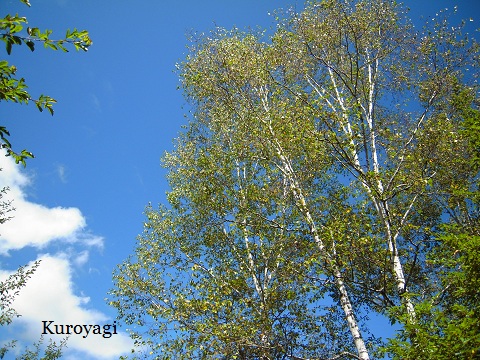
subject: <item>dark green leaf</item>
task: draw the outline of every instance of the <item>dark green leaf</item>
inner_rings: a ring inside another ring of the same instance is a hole
[[[35,50],[35,45],[33,41],[27,41],[25,42],[26,44],[32,52]]]
[[[12,42],[10,38],[7,38],[6,43],[6,50],[8,55],[12,54],[11,53],[12,47]]]

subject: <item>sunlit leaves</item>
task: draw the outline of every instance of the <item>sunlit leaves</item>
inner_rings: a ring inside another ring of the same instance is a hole
[[[406,324],[393,351],[402,354],[400,347],[422,345],[415,338],[415,324],[421,324],[429,310],[421,301],[440,295],[443,274],[429,260],[429,254],[439,246],[439,230],[445,222],[476,224],[472,192],[478,175],[470,164],[475,142],[477,86],[468,77],[467,64],[478,62],[478,48],[473,42],[463,40],[458,28],[450,32],[444,23],[417,32],[401,7],[391,2],[329,0],[309,3],[301,14],[287,13],[272,35],[217,28],[209,34],[195,37],[186,60],[178,66],[182,88],[191,105],[192,118],[176,142],[175,150],[164,156],[171,189],[167,196],[171,207],[148,208],[144,234],[139,238],[135,256],[125,261],[115,274],[114,305],[128,325],[139,326],[131,332],[139,344],[151,346],[153,356],[196,358],[279,358],[286,357],[321,358],[362,348],[357,321],[364,309],[389,316],[392,321]],[[435,303],[430,309],[441,310]]]
[[[74,29],[73,30],[67,29],[64,39],[51,39],[52,31],[48,30],[42,31],[39,28],[33,27],[24,28],[27,23],[27,19],[18,15],[7,15],[0,19],[0,38],[5,44],[5,50],[9,56],[12,52],[12,47],[24,44],[33,52],[35,49],[35,43],[43,43],[44,47],[54,50],[61,50],[68,53],[68,46],[72,46],[77,50],[87,51],[92,42],[87,31]],[[47,110],[52,116],[54,113],[53,105],[57,102],[54,98],[46,95],[41,95],[34,99],[27,90],[27,86],[24,79],[16,76],[17,68],[9,63],[5,60],[0,60],[0,101],[8,101],[19,103],[27,104],[31,101],[34,102],[39,111]],[[25,167],[27,158],[33,157],[32,153],[26,150],[19,152],[14,151],[10,142],[6,137],[10,135],[4,126],[0,132],[1,138],[0,146],[7,150],[7,156],[12,156],[16,163],[22,163]],[[30,7],[30,3],[26,0],[20,1]]]
[[[353,348],[336,305],[328,306],[321,302],[331,290],[331,267],[324,268],[325,263],[299,210],[283,168],[282,158],[288,156],[295,170],[296,182],[306,189],[303,201],[307,200],[313,215],[322,218],[322,212],[334,204],[326,200],[331,185],[326,170],[331,162],[323,158],[324,146],[315,140],[313,117],[308,108],[302,108],[301,102],[277,85],[269,73],[269,64],[279,61],[270,50],[254,35],[218,30],[219,38],[213,39],[206,38],[196,46],[195,56],[183,65],[181,74],[187,94],[197,106],[195,117],[177,141],[175,151],[165,155],[164,162],[169,171],[169,179],[172,191],[167,195],[173,210],[147,211],[146,233],[139,239],[135,257],[122,264],[115,276],[114,304],[127,324],[145,325],[164,321],[175,329],[175,337],[170,341],[164,328],[150,336],[134,331],[133,336],[141,336],[159,353],[181,354],[187,357],[217,354],[250,358],[264,356],[280,358],[289,352],[304,356],[327,356]]]
[[[442,275],[437,285],[440,289],[433,297],[425,299],[417,305],[418,323],[414,326],[406,324],[404,332],[399,333],[397,337],[390,340],[388,345],[385,349],[396,359],[420,359],[433,360],[457,358],[468,359],[477,359],[480,343],[480,308],[479,275],[480,267],[478,250],[480,243],[479,235],[461,233],[461,229],[457,226],[447,226],[439,237],[440,243],[429,255],[429,263],[438,268]],[[413,343],[407,340],[410,333],[416,334]],[[400,314],[397,318],[402,323],[406,323],[405,319]]]
[[[11,54],[12,50],[12,46],[26,44],[31,51],[35,51],[35,42],[39,42],[43,43],[44,47],[54,50],[58,50],[59,49],[65,52],[68,52],[66,45],[73,45],[76,50],[80,50],[87,51],[92,42],[87,31],[83,30],[79,32],[76,28],[72,30],[68,29],[63,39],[51,39],[52,31],[47,29],[43,31],[35,27],[27,27],[26,34],[22,32],[27,21],[26,17],[21,17],[17,14],[15,15],[6,15],[4,18],[0,19],[0,39],[5,43],[7,54]]]

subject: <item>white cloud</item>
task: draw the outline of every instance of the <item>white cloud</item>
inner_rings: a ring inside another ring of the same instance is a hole
[[[93,106],[93,107],[97,112],[101,112],[101,104],[99,98],[94,94],[90,94],[91,102]]]
[[[54,255],[46,254],[37,256],[43,261],[16,298],[12,306],[21,316],[4,330],[21,343],[6,357],[18,355],[25,345],[31,345],[39,340],[43,330],[43,321],[52,321],[58,325],[100,325],[100,329],[114,321],[95,308],[89,296],[84,295],[73,282],[73,268],[84,266],[89,262],[90,249],[94,247],[102,249],[104,242],[104,238],[88,232],[85,218],[78,208],[48,207],[31,201],[27,198],[26,189],[32,182],[32,178],[26,175],[21,166],[15,164],[10,158],[6,158],[0,152],[0,189],[7,185],[10,189],[2,200],[12,199],[15,210],[11,215],[15,217],[0,226],[0,255],[7,255],[10,250],[19,250],[27,246],[45,250],[54,241],[62,242],[64,252]],[[118,333],[107,338],[93,332],[83,339],[84,334],[70,334],[64,354],[66,359],[117,359],[120,355],[130,351],[134,345],[128,335],[117,328]],[[46,334],[44,343],[48,344],[50,337],[57,343],[66,336]],[[0,270],[0,281],[4,280],[13,271]]]
[[[84,265],[88,260],[89,258],[89,254],[88,250],[84,250],[76,256],[76,258],[72,261],[76,264],[74,265],[80,266]]]
[[[52,241],[61,239],[71,242],[81,242],[89,246],[103,246],[103,238],[85,232],[86,222],[80,210],[72,207],[58,207],[50,208],[30,201],[26,198],[25,189],[31,182],[27,176],[20,171],[21,167],[10,158],[5,157],[0,154],[0,184],[8,186],[9,190],[5,196],[5,200],[13,200],[12,205],[15,209],[12,219],[4,223],[0,229],[0,254],[7,254],[9,250],[15,250],[30,246],[42,249]]]
[[[66,169],[64,165],[60,164],[59,163],[56,167],[56,171],[59,178],[62,183],[66,183],[67,181]]]
[[[23,187],[29,184],[30,181],[28,177],[23,174],[16,169],[21,166],[16,164],[11,158],[4,156],[4,152],[0,153],[0,168],[1,170],[0,175],[3,183],[2,186],[6,186],[9,184],[15,184],[19,187]]]
[[[23,330],[19,333],[23,334],[22,340],[31,344],[38,340],[43,330],[43,321],[54,321],[48,328],[55,332],[54,325],[99,325],[102,330],[104,325],[113,324],[113,320],[97,310],[88,308],[90,297],[75,295],[72,279],[72,270],[71,265],[67,257],[61,254],[56,256],[47,254],[40,257],[41,264],[14,301],[13,306],[22,316],[14,321],[13,326],[20,326]],[[90,333],[84,339],[85,331],[81,334],[73,334],[69,336],[65,353],[66,357],[73,352],[81,352],[96,359],[110,359],[117,358],[122,354],[129,352],[133,345],[131,339],[117,327],[117,334],[112,334],[111,338],[105,338],[101,335]],[[45,339],[51,338],[58,343],[65,335],[56,335],[46,334]],[[8,273],[0,270],[0,278],[6,278]]]
[[[61,238],[72,238],[76,232],[82,229],[85,225],[85,221],[80,211],[75,208],[49,208],[17,198],[14,202],[15,212],[14,217],[2,226],[1,233],[0,252],[7,252],[14,249],[20,249],[26,246],[44,247],[49,242]]]

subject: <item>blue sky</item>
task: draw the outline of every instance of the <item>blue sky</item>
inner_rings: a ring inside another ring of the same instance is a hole
[[[25,78],[32,96],[47,94],[58,100],[53,117],[46,113],[39,113],[34,106],[1,103],[0,112],[1,123],[10,130],[12,144],[18,150],[26,148],[34,153],[36,158],[28,161],[26,170],[0,155],[0,186],[9,185],[16,209],[15,218],[0,227],[0,277],[22,265],[40,258],[44,262],[19,297],[15,307],[24,315],[7,331],[0,332],[0,340],[15,337],[27,344],[39,339],[42,320],[53,320],[57,323],[112,323],[116,312],[105,304],[104,298],[111,287],[112,269],[133,252],[136,236],[142,232],[143,210],[147,204],[165,202],[165,193],[168,189],[164,171],[160,166],[160,155],[172,148],[172,140],[187,121],[184,115],[188,110],[178,85],[175,63],[182,61],[187,53],[186,34],[191,31],[207,31],[216,25],[228,28],[271,27],[274,18],[268,14],[277,8],[292,5],[300,9],[304,1],[270,0],[139,1],[111,0],[31,0],[32,7],[28,8],[16,0],[2,0],[1,15],[18,13],[28,18],[29,26],[52,29],[60,38],[67,28],[88,29],[94,44],[87,53],[64,53],[48,51],[40,47],[32,54],[25,46],[15,48],[9,57],[1,47],[2,57],[18,67],[18,76]],[[71,338],[66,354],[70,359],[113,359],[129,349],[129,341],[123,333],[109,339],[87,339]],[[458,5],[459,17],[475,20],[469,25],[479,27],[480,2],[476,1],[406,1],[414,21],[422,15],[434,17],[437,10]]]

